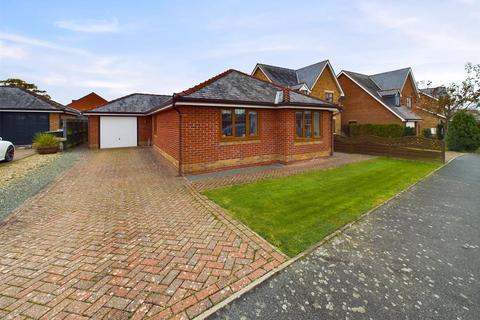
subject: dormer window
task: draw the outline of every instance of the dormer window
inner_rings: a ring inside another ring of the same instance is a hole
[[[395,104],[396,106],[400,106],[400,96],[397,92],[397,94],[395,94]]]
[[[412,107],[412,99],[411,97],[407,97],[406,100],[406,106],[411,109]]]

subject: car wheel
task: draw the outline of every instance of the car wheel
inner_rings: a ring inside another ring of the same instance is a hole
[[[9,146],[6,152],[5,157],[5,161],[8,162],[13,160],[14,156],[14,148],[13,146]]]

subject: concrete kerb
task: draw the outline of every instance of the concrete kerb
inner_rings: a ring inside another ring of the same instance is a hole
[[[193,319],[200,320],[205,319],[249,291],[253,289],[271,277],[285,269],[293,263],[303,258],[311,253],[316,249],[322,246],[336,237],[342,234],[347,230],[364,219],[378,209],[411,189],[421,182],[427,179],[454,160],[459,157],[463,156],[465,154],[460,154],[451,159],[447,162],[431,172],[421,179],[410,185],[401,191],[363,214],[351,222],[345,225],[327,236],[317,243],[313,245],[297,255],[273,269],[261,277],[257,279],[245,287],[209,309],[208,309]]]

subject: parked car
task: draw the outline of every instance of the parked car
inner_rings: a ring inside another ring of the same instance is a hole
[[[0,138],[0,161],[4,161],[8,162],[13,160],[15,151],[14,145],[11,142],[7,141],[3,141],[1,137]]]

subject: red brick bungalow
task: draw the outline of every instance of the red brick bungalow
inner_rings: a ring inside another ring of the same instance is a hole
[[[243,166],[273,163],[289,163],[295,161],[328,156],[332,154],[332,113],[338,111],[338,106],[253,77],[235,70],[228,70],[192,88],[172,96],[160,96],[158,103],[154,102],[149,107],[144,103],[142,108],[121,98],[123,108],[111,108],[113,102],[88,112],[90,125],[90,142],[92,147],[102,146],[102,121],[132,123],[109,127],[109,131],[121,131],[130,126],[129,132],[144,132],[143,142],[148,137],[155,149],[178,168],[180,173],[192,173],[212,171]],[[135,117],[136,120],[112,120],[106,118],[123,118]]]

